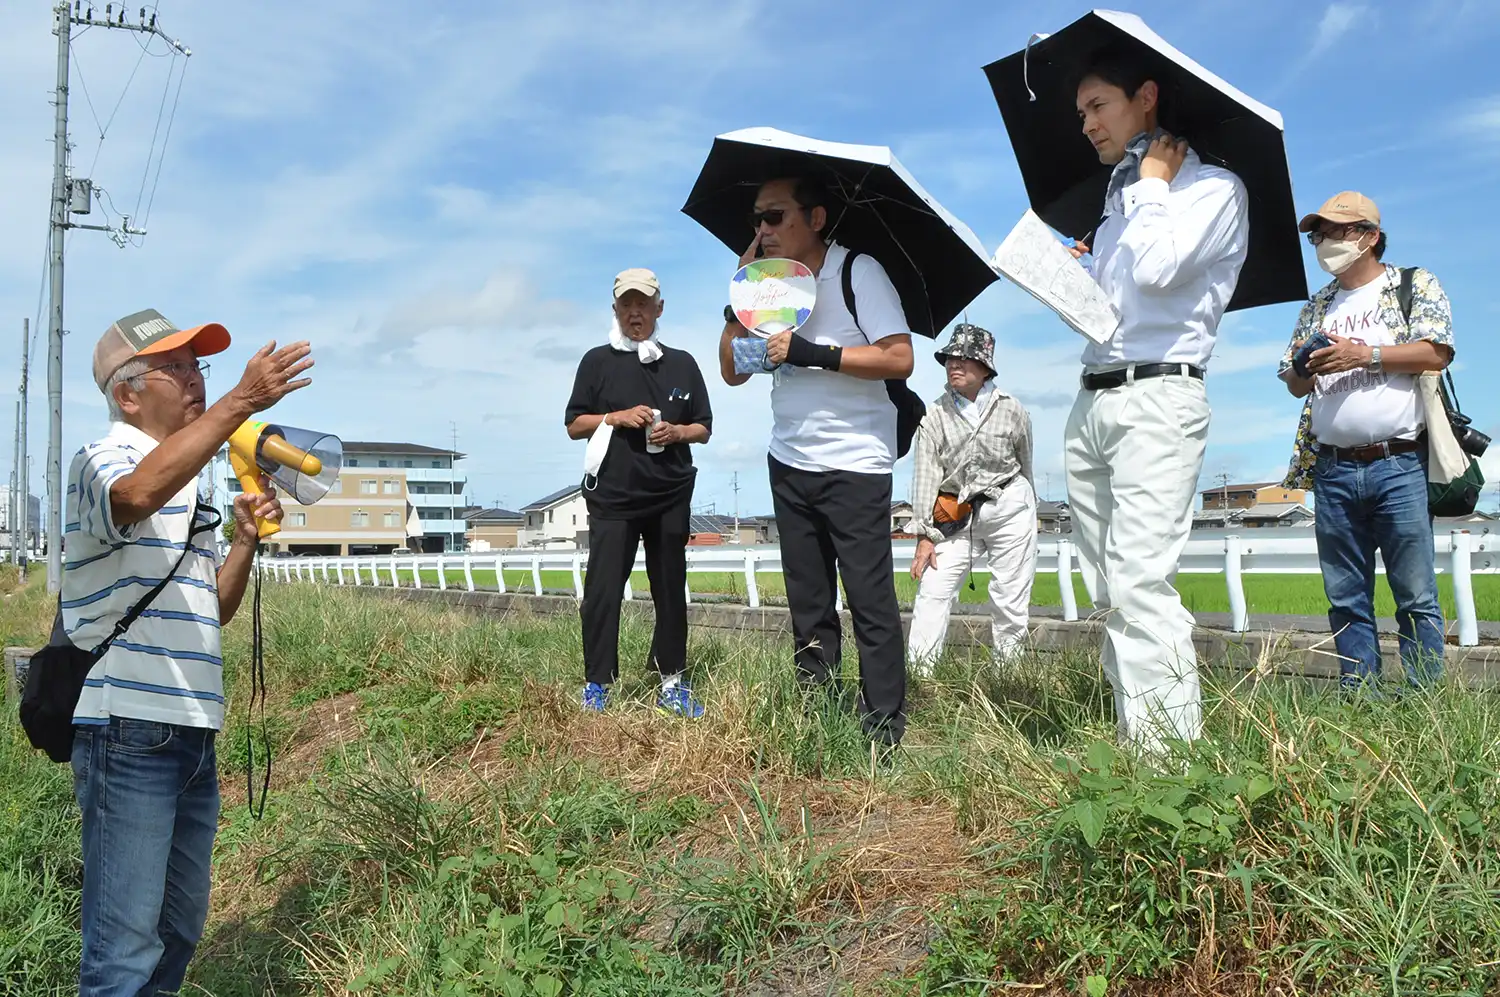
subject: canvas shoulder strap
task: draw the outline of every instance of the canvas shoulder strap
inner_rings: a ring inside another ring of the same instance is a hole
[[[1405,267],[1400,269],[1400,281],[1397,294],[1400,311],[1404,322],[1409,326],[1414,294],[1414,275],[1417,268],[1413,267]]]

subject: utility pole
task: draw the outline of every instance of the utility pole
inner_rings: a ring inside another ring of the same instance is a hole
[[[1221,485],[1221,500],[1222,522],[1225,529],[1229,529],[1229,500],[1228,485],[1230,477],[1227,472],[1221,472],[1216,476]]]
[[[23,318],[21,378],[19,397],[19,419],[17,473],[21,506],[19,514],[20,526],[18,548],[21,558],[17,563],[20,573],[20,580],[24,583],[26,579],[26,564],[29,560],[30,549],[29,488],[28,428],[29,342],[30,337],[29,318]]]
[[[118,229],[107,225],[81,225],[69,221],[69,213],[86,214],[90,211],[93,187],[90,179],[69,177],[68,107],[71,29],[73,25],[130,31],[161,38],[186,58],[192,52],[157,28],[155,12],[147,18],[142,7],[138,23],[127,23],[124,3],[106,3],[104,16],[98,19],[91,5],[84,14],[82,2],[64,2],[54,7],[54,32],[58,40],[55,100],[54,165],[50,217],[50,310],[48,356],[49,443],[46,476],[48,499],[47,522],[47,591],[57,593],[61,584],[63,539],[61,459],[62,445],[62,368],[64,297],[64,248],[67,229],[74,228],[108,232],[121,246],[129,235],[145,235],[144,230],[132,228],[127,215]]]
[[[17,540],[17,491],[20,479],[20,430],[21,408],[19,400],[16,406],[13,467],[8,482],[8,497],[6,523],[10,549],[10,563],[19,567],[20,547]]]
[[[737,471],[732,474],[732,489],[734,493],[734,543],[741,543],[738,499],[738,495],[740,488],[738,484],[738,476]]]

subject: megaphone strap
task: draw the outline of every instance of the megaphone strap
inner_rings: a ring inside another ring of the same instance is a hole
[[[266,688],[263,655],[263,636],[261,594],[261,553],[257,551],[254,566],[254,589],[252,599],[252,647],[250,672],[251,690],[247,711],[246,734],[247,749],[246,756],[247,804],[253,819],[259,820],[264,816],[271,775],[271,749],[265,718]],[[264,749],[264,770],[258,811],[256,806],[254,777],[254,765],[253,718],[257,697],[260,705],[261,737]]]

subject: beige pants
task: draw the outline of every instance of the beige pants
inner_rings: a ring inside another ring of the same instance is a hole
[[[935,546],[936,563],[922,574],[909,635],[909,658],[917,675],[927,675],[943,651],[950,614],[973,561],[983,555],[990,569],[989,592],[992,616],[992,644],[997,659],[1011,656],[1026,639],[1030,597],[1035,572],[1037,524],[1035,498],[1030,484],[1018,475],[995,498],[980,505],[969,527]]]
[[[1172,583],[1187,540],[1211,414],[1202,380],[1167,375],[1101,391],[1080,390],[1065,429],[1065,462],[1074,539],[1099,613],[1105,614],[1106,637],[1101,664],[1113,688],[1122,737],[1150,750],[1158,750],[1164,737],[1195,739],[1201,731],[1200,688],[1192,639],[1193,619]]]

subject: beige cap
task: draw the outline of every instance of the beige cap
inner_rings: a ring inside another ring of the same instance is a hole
[[[635,290],[649,297],[657,297],[660,293],[660,285],[657,277],[651,270],[642,268],[630,268],[619,273],[615,278],[613,295],[617,299],[628,290]]]
[[[147,309],[118,320],[105,332],[96,345],[93,358],[93,374],[100,391],[106,391],[110,377],[125,363],[134,357],[165,352],[189,344],[198,357],[216,354],[228,348],[231,339],[224,325],[209,323],[182,331],[155,310]]]
[[[1380,223],[1380,213],[1374,201],[1357,191],[1344,191],[1327,200],[1317,212],[1306,215],[1299,224],[1299,232],[1311,232],[1320,220],[1340,224],[1366,223],[1379,227]]]

